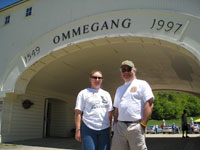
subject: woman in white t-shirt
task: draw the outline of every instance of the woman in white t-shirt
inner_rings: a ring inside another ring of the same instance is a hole
[[[102,89],[101,88],[102,81],[103,79],[103,75],[101,71],[96,70],[91,72],[89,80],[91,85],[91,87],[83,90],[78,93],[75,109],[75,118],[76,130],[75,139],[80,142],[82,142],[82,150],[96,150],[94,149],[103,150],[109,150],[110,148],[110,128],[112,117],[112,102],[110,94],[106,91]]]

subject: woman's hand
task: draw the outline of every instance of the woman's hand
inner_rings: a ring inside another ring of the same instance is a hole
[[[75,139],[79,142],[81,142],[81,134],[80,130],[81,126],[82,115],[82,111],[81,111],[77,109],[75,111],[75,120],[76,128],[75,135]]]
[[[81,142],[81,134],[80,129],[77,129],[75,135],[75,139],[79,142]]]

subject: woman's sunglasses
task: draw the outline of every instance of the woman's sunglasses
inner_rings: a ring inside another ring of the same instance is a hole
[[[92,76],[89,78],[98,79],[103,79],[103,77]]]

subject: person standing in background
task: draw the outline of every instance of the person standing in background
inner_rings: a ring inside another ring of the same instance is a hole
[[[175,134],[175,132],[176,126],[174,122],[173,121],[172,128],[172,133]]]
[[[156,123],[155,128],[156,135],[158,132],[158,125]]]
[[[163,124],[165,127],[165,119],[163,119]]]
[[[190,119],[190,133],[194,133],[194,122],[192,116]]]
[[[188,128],[187,121],[186,113],[188,112],[185,110],[183,110],[183,113],[181,118],[182,126],[182,137],[185,138],[184,133],[185,131],[186,133],[186,138],[190,137],[187,135]]]

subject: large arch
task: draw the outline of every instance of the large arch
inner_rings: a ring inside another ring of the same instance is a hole
[[[98,68],[103,71],[105,76],[104,87],[113,94],[115,93],[116,87],[122,83],[119,73],[119,65],[122,60],[129,59],[133,60],[137,68],[137,76],[138,78],[147,80],[151,85],[154,90],[180,90],[191,93],[199,93],[200,89],[198,80],[200,82],[199,73],[200,75],[199,63],[195,56],[193,55],[187,50],[182,47],[169,42],[157,39],[141,37],[119,37],[96,39],[66,47],[52,53],[41,59],[22,74],[17,83],[20,85],[20,82],[28,79],[31,81],[28,84],[28,88],[33,89],[45,89],[51,91],[55,91],[62,94],[75,95],[82,89],[88,86],[88,78],[90,70]],[[31,72],[35,72],[34,77],[29,79],[29,74]],[[21,85],[15,88],[21,88]],[[73,49],[73,52],[68,52]],[[99,46],[98,43],[102,43]],[[56,56],[60,56],[57,59]],[[49,62],[45,60],[51,60]]]
[[[2,84],[1,93],[13,92],[21,94],[25,93],[26,88],[33,76],[49,63],[53,61],[57,62],[66,57],[68,61],[72,60],[77,63],[74,67],[79,63],[83,65],[79,68],[85,73],[89,71],[89,67],[84,71],[84,67],[93,65],[95,67],[102,66],[107,73],[105,66],[117,70],[120,61],[124,59],[133,59],[138,67],[138,75],[152,83],[153,89],[180,89],[180,84],[183,91],[198,93],[199,89],[198,83],[199,79],[199,71],[198,71],[200,56],[198,38],[200,36],[195,33],[199,28],[199,22],[198,18],[181,13],[159,10],[126,10],[128,11],[113,12],[89,17],[61,27],[43,36],[31,45],[13,61],[12,65],[6,73]],[[106,56],[102,55],[103,61],[99,58],[92,59],[88,54],[92,54],[91,49],[95,49],[107,55]],[[78,54],[82,52],[86,59],[81,61],[89,60],[91,61],[85,64],[76,59],[76,57],[71,57],[74,54]],[[162,66],[163,62],[158,62],[159,59],[168,62],[168,66]],[[65,63],[68,68],[73,67],[73,65],[67,62]],[[107,74],[113,77],[118,73],[113,70],[114,74]],[[164,72],[164,70],[171,70],[170,75]],[[152,62],[154,61],[154,65],[148,65]],[[191,61],[192,60],[194,64],[185,60]],[[144,59],[145,55],[149,57]],[[110,58],[105,59],[108,55]],[[90,52],[83,53],[88,50]],[[70,55],[70,59],[66,56]],[[116,59],[112,57],[116,55]],[[161,58],[161,55],[166,58]],[[143,61],[139,60],[141,57]],[[118,83],[114,82],[113,85]],[[108,49],[106,52],[102,52]],[[85,57],[90,57],[89,59]],[[182,67],[184,66],[186,70]]]

